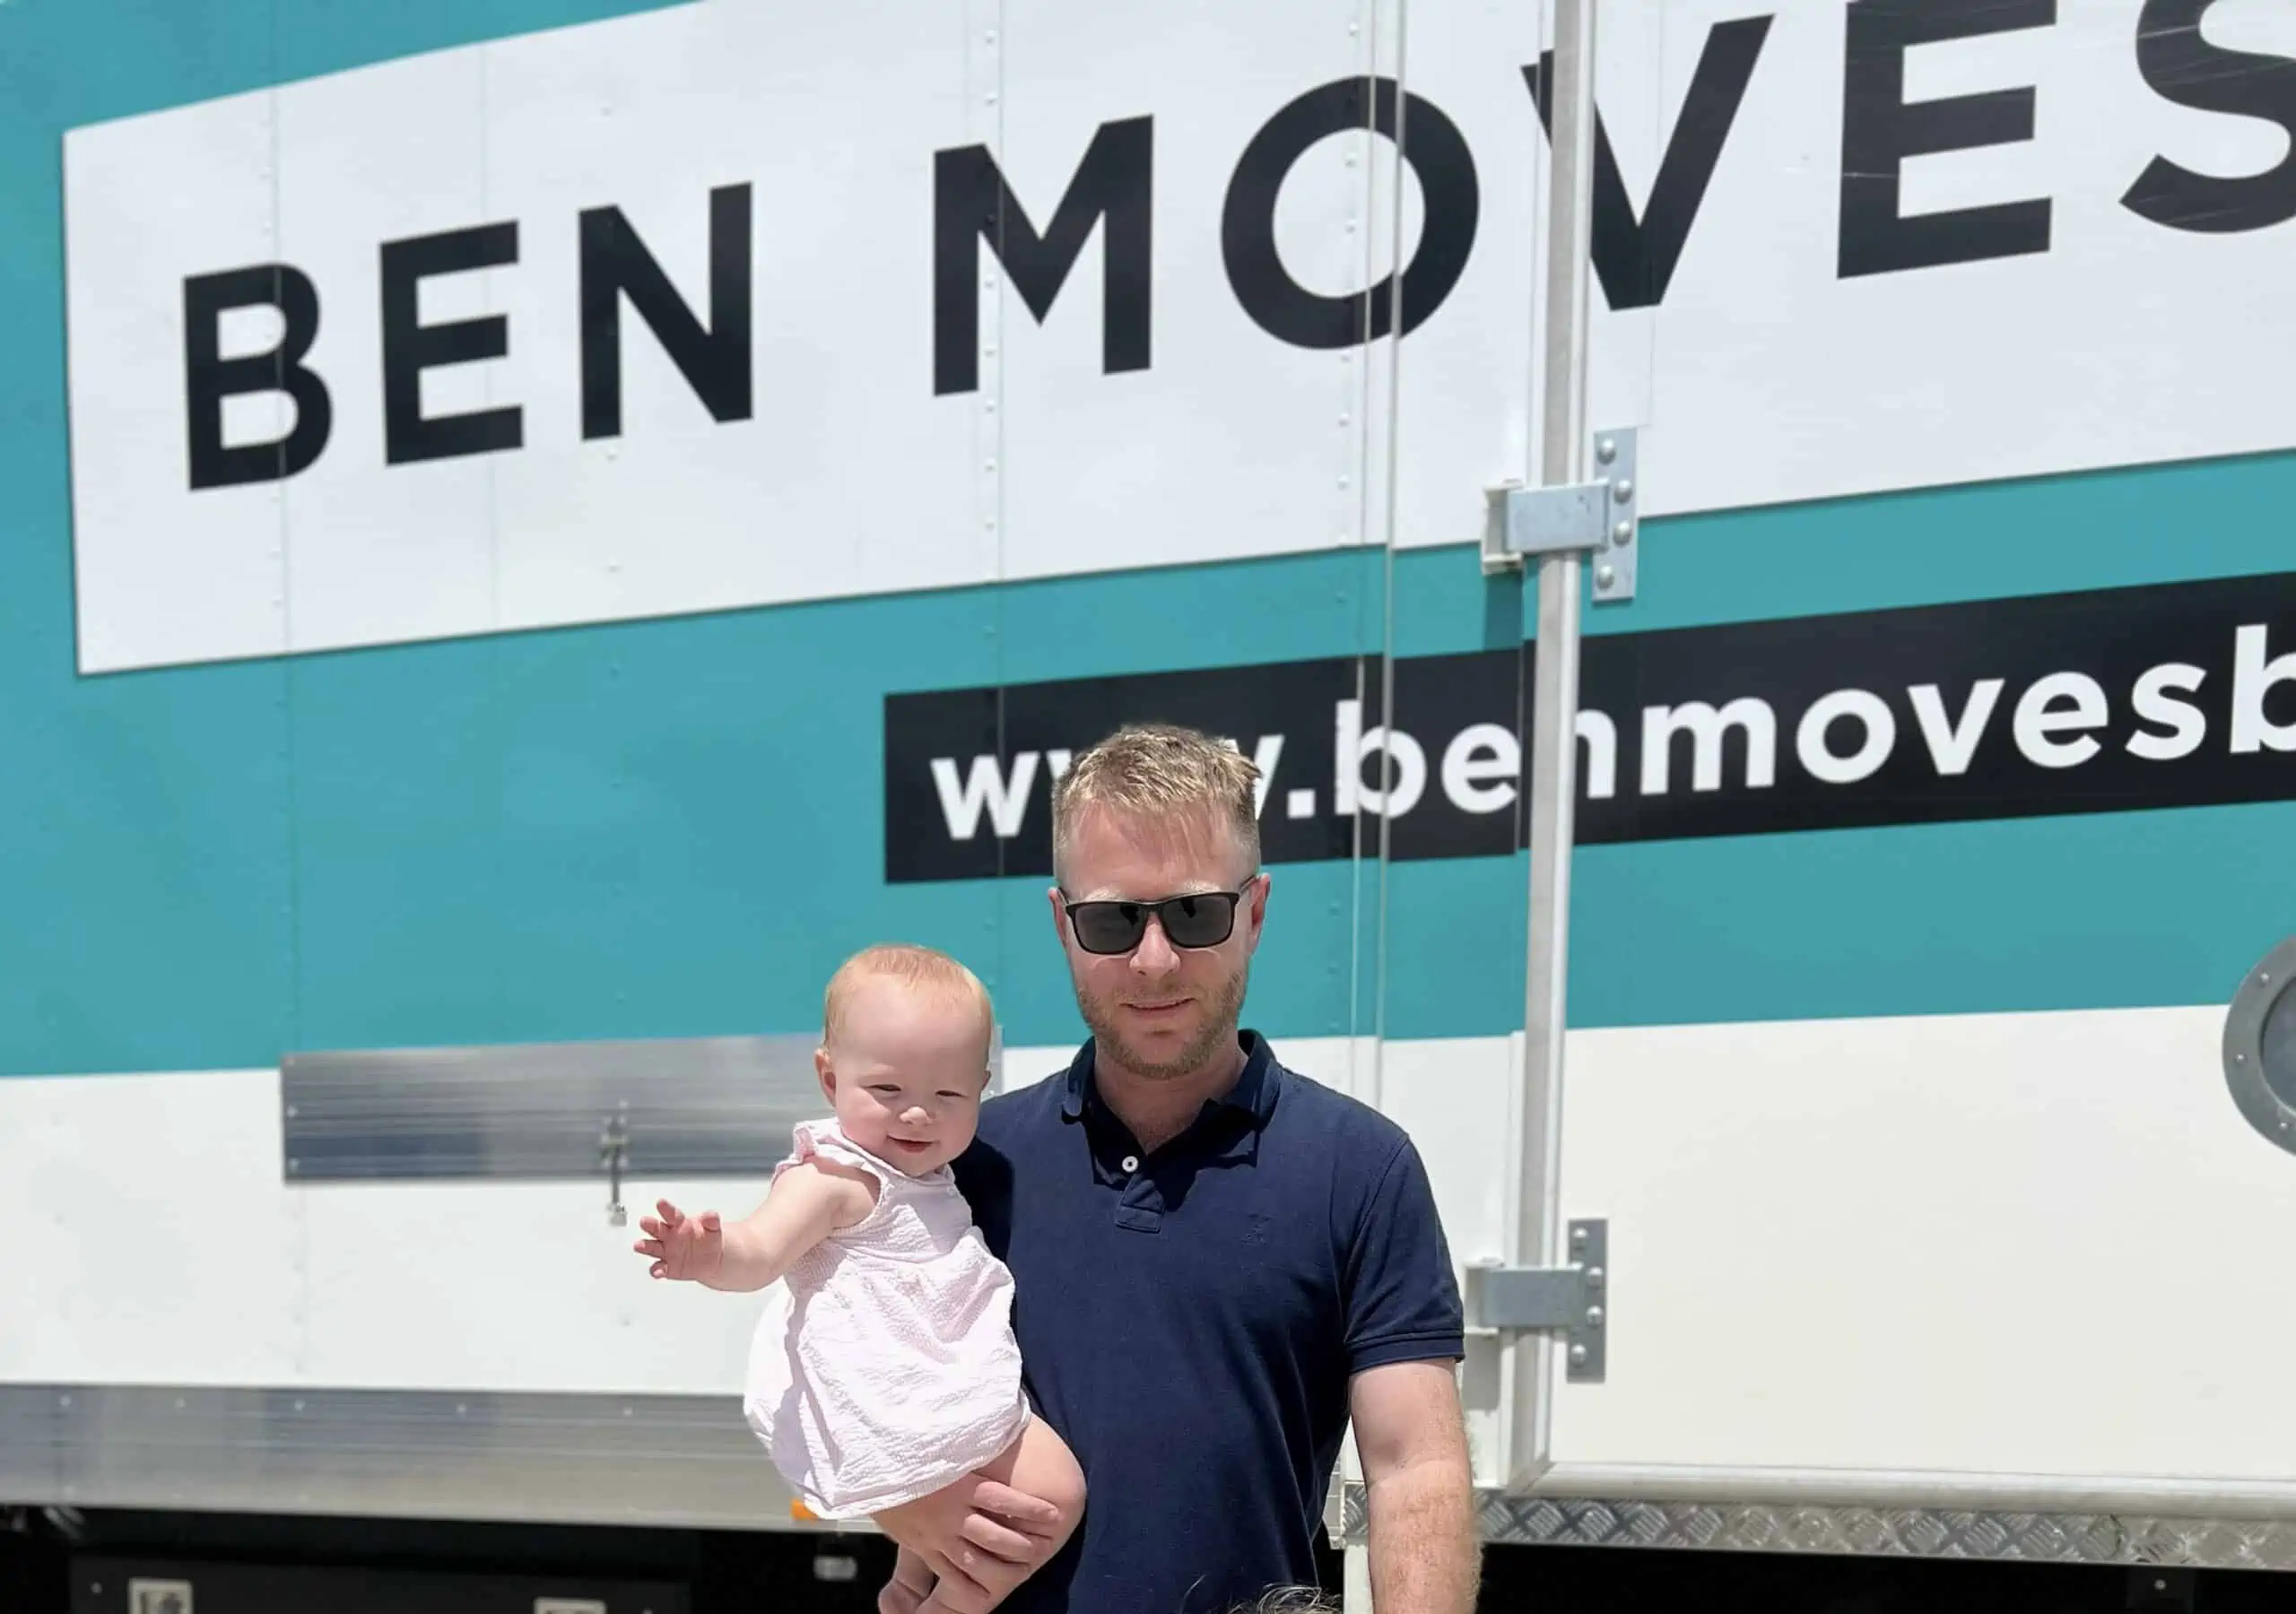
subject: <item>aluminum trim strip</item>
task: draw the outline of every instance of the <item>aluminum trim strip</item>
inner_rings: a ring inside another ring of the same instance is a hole
[[[13,1384],[0,1386],[0,1504],[355,1515],[526,1523],[746,1529],[807,1529],[790,1515],[791,1495],[731,1398]]]
[[[820,1529],[791,1519],[788,1493],[729,1399],[42,1384],[0,1385],[0,1503],[722,1529]],[[2215,1486],[2176,1481],[2097,1484],[2003,1477],[1768,1474],[1672,1471],[1697,1497],[1477,1493],[1479,1523],[1486,1543],[1942,1558],[2296,1571],[2296,1486]],[[2059,1507],[1841,1501],[1846,1491],[1937,1494],[1958,1487],[1965,1492],[2047,1491]],[[1349,1545],[1367,1539],[1363,1487],[1341,1487],[1335,1533]],[[2131,1500],[2150,1493],[2170,1506],[2060,1505],[2076,1495]],[[1822,1482],[1834,1488],[1833,1500],[1783,1494]],[[1600,1477],[1556,1470],[1544,1486]],[[1635,1483],[1655,1487],[1667,1471],[1649,1470]]]
[[[810,1034],[297,1053],[280,1064],[285,1177],[290,1183],[437,1179],[558,1180],[598,1178],[608,1174],[602,1146],[609,1124],[618,1120],[626,1139],[622,1176],[760,1176],[787,1150],[791,1125],[826,1108],[813,1064],[817,1038]]]

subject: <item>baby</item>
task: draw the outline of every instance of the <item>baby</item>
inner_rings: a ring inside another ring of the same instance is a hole
[[[1073,1534],[1084,1504],[1084,1478],[1067,1445],[1032,1411],[1022,1387],[1019,1349],[1010,1325],[1011,1273],[986,1247],[948,1167],[972,1141],[987,1077],[993,1016],[985,987],[961,963],[929,948],[889,944],[863,950],[840,967],[828,985],[816,1071],[833,1116],[800,1124],[758,1210],[728,1226],[712,1210],[690,1219],[666,1201],[640,1222],[652,1277],[749,1292],[774,1286],[752,1346],[744,1409],[748,1422],[807,1510],[829,1521],[873,1516],[984,1474],[1058,1508],[1051,1551]],[[918,1614],[986,1614],[997,1598],[902,1547],[895,1577],[925,1598]]]

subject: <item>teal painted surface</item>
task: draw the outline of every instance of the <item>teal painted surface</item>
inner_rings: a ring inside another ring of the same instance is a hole
[[[2281,454],[1657,519],[1641,528],[1643,552],[1634,602],[1585,610],[1585,631],[1593,635],[2284,571],[2296,568],[2296,454]],[[1485,579],[1473,549],[1405,551],[1396,566],[1395,646],[1399,655],[1425,655],[1502,642],[1509,628],[1527,638],[1536,626],[1535,594],[1516,578]]]
[[[296,901],[290,821],[294,796],[288,714],[296,678],[276,665],[240,664],[83,682],[75,676],[65,395],[61,143],[66,127],[243,91],[290,78],[512,33],[656,8],[656,0],[408,0],[376,6],[230,0],[9,0],[0,10],[0,1073],[211,1067],[265,1063],[298,1040]],[[491,850],[430,846],[426,857],[484,863]],[[367,990],[396,999],[421,994],[396,979],[371,978]],[[396,692],[377,690],[370,699],[395,708]]]
[[[1062,1040],[1077,1028],[1039,879],[888,889],[882,882],[881,707],[887,690],[996,681],[1004,654],[996,592],[975,590],[310,657],[290,668],[298,798],[299,1001],[305,1046],[797,1030],[817,1022],[820,986],[839,959],[865,943],[898,935],[950,948],[983,973],[1015,1042]],[[1344,1033],[1368,1007],[1368,983],[1356,979],[1355,870],[1341,863],[1283,870],[1283,944],[1265,956],[1257,989],[1297,1034]],[[1082,600],[1068,622],[1109,609],[1183,622],[1214,577],[1177,572]],[[1256,646],[1282,655],[1321,653],[1344,614]],[[1222,655],[1223,623],[1181,639],[1186,655]]]
[[[288,782],[276,673],[265,669],[214,669],[180,679],[73,687],[69,642],[29,645],[0,627],[0,773],[7,781],[0,841],[0,1072],[128,1071],[234,1064],[289,1037],[291,898],[284,847]],[[0,583],[0,611],[13,617],[25,597]],[[0,548],[15,552],[21,526],[0,535]]]
[[[2255,805],[1591,847],[1574,856],[1570,1022],[1587,1027],[1845,1016],[2076,1009],[2222,1002],[2257,957],[2296,927],[2296,802]],[[1652,521],[1645,528],[1636,601],[1583,612],[1590,635],[2296,570],[2296,455],[2274,455]],[[1385,951],[1387,1034],[1405,1037],[1502,1032],[1522,1025],[1527,857],[1402,864],[1392,872]],[[1396,568],[1395,646],[1407,656],[1492,645],[1535,628],[1535,593],[1515,579],[1484,580],[1472,550],[1402,555]]]
[[[263,1065],[296,1048],[792,1029],[814,1024],[822,976],[852,946],[894,934],[951,946],[988,977],[1014,1043],[1059,1043],[1080,1031],[1037,880],[888,889],[882,884],[880,699],[889,690],[1348,654],[1380,646],[1387,556],[1331,554],[82,680],[74,672],[57,144],[65,126],[484,37],[645,8],[557,0],[373,7],[11,0],[0,16],[0,1073]],[[1572,1018],[1578,1025],[2210,1002],[2296,919],[2296,807],[2281,805],[1594,848],[1577,860]],[[1595,633],[2258,571],[2295,565],[2296,457],[2276,456],[1652,523],[1638,603],[1587,615]],[[1495,858],[1359,869],[1344,863],[1282,867],[1250,1017],[1284,1035],[1490,1033],[1520,1023],[1525,863]],[[1467,550],[1396,557],[1395,646],[1410,655],[1516,641],[1530,612],[1520,585],[1486,583]]]
[[[1337,653],[1361,642],[1361,557],[1333,557],[830,604],[309,658],[290,667],[298,797],[298,1005],[308,1046],[699,1033],[810,1025],[822,974],[852,946],[896,933],[952,948],[988,978],[1015,1043],[1062,1042],[1080,1032],[1036,879],[886,889],[880,881],[879,702],[885,690]],[[1579,1025],[2211,1002],[2296,914],[2296,807],[2272,805],[1597,847],[1578,857],[1572,1018]],[[1387,871],[1383,934],[1378,871],[1337,863],[1282,867],[1253,1015],[1295,1036],[1372,1030],[1413,1037],[1505,1031],[1520,1017],[1526,863],[1520,857],[1398,864]],[[1243,575],[1269,613],[1248,640],[1219,611]],[[1463,559],[1413,557],[1432,573]]]
[[[2248,968],[2296,925],[2296,803],[1585,848],[1574,858],[1570,1023],[1584,1028],[1826,1017],[2077,1010],[2227,1002]],[[1388,1036],[1412,1037],[1505,1033],[1522,1025],[1527,857],[1406,865],[1396,871],[1387,930]]]

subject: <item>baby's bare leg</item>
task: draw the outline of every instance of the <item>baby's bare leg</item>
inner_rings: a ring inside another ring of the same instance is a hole
[[[996,1459],[975,1472],[1055,1506],[1060,1516],[1048,1536],[1043,1556],[1048,1559],[1064,1546],[1080,1523],[1086,1498],[1085,1482],[1079,1465],[1065,1443],[1042,1419],[1032,1416],[1021,1438]],[[985,1555],[975,1555],[977,1561],[962,1573],[941,1575],[932,1595],[919,1608],[917,1614],[989,1614],[1026,1575],[982,1577]]]
[[[905,1545],[898,1548],[891,1584],[880,1599],[880,1614],[918,1614],[935,1586],[935,1574],[925,1558]]]

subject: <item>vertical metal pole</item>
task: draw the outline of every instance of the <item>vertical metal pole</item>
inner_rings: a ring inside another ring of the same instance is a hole
[[[1526,798],[1529,819],[1528,928],[1519,1206],[1511,1259],[1520,1265],[1558,1264],[1560,1140],[1569,946],[1569,888],[1575,803],[1575,717],[1578,706],[1581,558],[1566,552],[1540,557],[1531,751]],[[1544,485],[1569,484],[1587,478],[1587,362],[1596,0],[1556,0],[1546,241],[1544,339],[1541,360],[1543,428],[1537,481]],[[1510,1488],[1529,1485],[1548,1465],[1552,1335],[1518,1333],[1509,1348],[1509,1436],[1504,1471]]]
[[[1367,1530],[1366,1539],[1343,1543],[1342,1556],[1343,1580],[1340,1614],[1375,1614],[1370,1575],[1370,1553]],[[1352,1422],[1343,1440],[1340,1466],[1344,1488],[1361,1490],[1366,1483]],[[1335,1527],[1331,1533],[1339,1540],[1344,1533]]]

